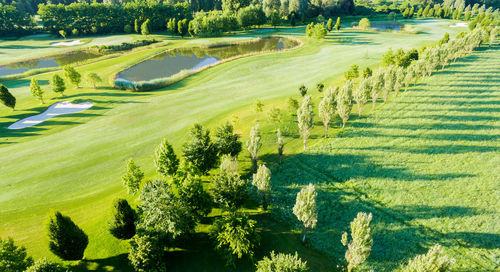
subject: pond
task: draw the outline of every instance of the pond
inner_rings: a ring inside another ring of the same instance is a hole
[[[293,48],[299,44],[295,41],[287,38],[279,37],[266,37],[254,41],[236,44],[229,44],[213,46],[208,48],[201,48],[199,47],[174,49],[156,56],[133,66],[123,71],[118,74],[118,79],[129,81],[146,81],[161,78],[166,78],[174,75],[184,70],[196,70],[210,65],[222,60],[236,56],[250,53],[270,51],[279,51],[284,49]]]
[[[395,30],[396,31],[400,31],[403,27],[403,25],[399,23],[373,23],[372,22],[371,27],[380,30],[387,31],[391,31]]]
[[[0,66],[0,77],[5,76],[13,75],[23,73],[30,70],[36,69],[57,67],[61,67],[67,65],[84,61],[90,59],[96,58],[102,56],[103,54],[87,51],[75,51],[70,53],[66,54],[43,58],[15,63],[3,66]]]

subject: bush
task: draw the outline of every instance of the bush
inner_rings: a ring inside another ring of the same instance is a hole
[[[264,12],[261,6],[259,5],[251,5],[246,7],[242,8],[238,11],[238,20],[241,27],[246,28],[253,26],[258,26],[266,23],[266,17]]]
[[[35,262],[35,264],[29,267],[25,272],[64,272],[69,271],[58,263],[50,262],[45,258],[46,259],[40,260]]]
[[[2,240],[0,237],[0,271],[8,272],[12,272],[23,271],[28,267],[33,264],[33,259],[27,255],[26,248],[16,246],[12,238],[8,238],[7,240]]]
[[[194,19],[189,22],[188,32],[194,36],[212,36],[219,35],[225,32],[228,32],[236,30],[240,27],[236,16],[231,13],[222,13],[218,11],[212,11],[206,13],[198,12]]]
[[[88,236],[67,216],[62,215],[60,212],[55,212],[48,219],[47,227],[50,251],[59,257],[64,260],[78,260],[82,259],[85,250],[88,244]]]
[[[362,18],[359,22],[358,26],[360,29],[364,29],[365,30],[370,29],[371,25],[369,19],[367,18]]]
[[[256,272],[304,272],[309,271],[306,261],[302,261],[298,256],[297,251],[294,255],[290,254],[286,254],[280,253],[276,254],[272,250],[270,258],[266,256],[256,264],[257,268]]]
[[[133,29],[133,28],[132,26],[127,24],[127,25],[124,26],[124,32],[127,33],[132,33]]]
[[[159,239],[155,236],[149,235],[136,235],[130,242],[130,249],[129,253],[128,258],[130,262],[136,271],[141,272],[166,271],[165,267],[164,258],[164,248],[161,243]]]
[[[112,235],[117,238],[124,240],[132,238],[135,234],[136,230],[135,223],[135,213],[134,211],[125,199],[117,199],[113,201],[112,214],[112,219],[109,225],[109,230]]]
[[[154,39],[145,39],[141,40],[138,40],[130,43],[126,42],[122,43],[118,45],[106,45],[94,46],[90,47],[90,50],[96,51],[100,53],[105,53],[119,51],[123,51],[130,50],[137,47],[146,46],[155,43],[159,42],[158,41]],[[127,26],[131,28],[130,24]]]

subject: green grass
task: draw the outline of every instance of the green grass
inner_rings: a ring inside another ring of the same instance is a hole
[[[37,126],[17,131],[7,130],[7,126],[21,118],[43,111],[48,105],[40,106],[29,94],[29,78],[4,82],[18,99],[18,110],[14,112],[0,108],[0,162],[0,207],[0,236],[13,236],[18,243],[27,246],[29,253],[37,257],[55,258],[48,250],[43,225],[47,212],[51,209],[59,210],[68,215],[89,234],[90,243],[84,256],[96,262],[82,265],[101,270],[124,265],[123,254],[127,251],[126,242],[116,241],[105,228],[111,199],[125,194],[120,179],[127,159],[133,157],[150,178],[155,174],[152,165],[153,149],[166,136],[179,152],[189,127],[196,121],[212,128],[235,115],[240,116],[237,131],[246,136],[255,119],[253,105],[257,99],[264,101],[267,111],[271,104],[283,105],[285,97],[297,94],[298,85],[305,84],[311,88],[318,82],[340,83],[343,72],[352,64],[357,63],[362,67],[378,65],[382,54],[389,48],[411,48],[439,40],[446,31],[454,34],[464,29],[446,28],[447,22],[427,21],[414,27],[422,31],[419,35],[373,32],[356,32],[351,29],[329,34],[323,42],[303,38],[304,28],[277,28],[277,34],[295,36],[304,40],[306,45],[294,51],[267,54],[235,60],[206,70],[161,90],[147,93],[130,93],[112,89],[108,84],[96,90],[85,88],[71,88],[63,98],[53,96],[48,90],[47,81],[53,73],[37,75],[49,96],[46,101],[78,100],[94,102],[95,107],[84,112],[58,117]],[[81,72],[98,72],[104,79],[142,58],[152,55],[165,48],[151,48],[124,54],[118,57],[78,67]],[[330,260],[311,249],[303,249],[297,239],[290,239],[288,227],[277,227],[270,230],[277,241],[276,247],[297,248],[310,262],[313,267],[319,267]],[[275,159],[274,135],[263,114],[258,118],[265,128],[263,155],[262,160],[269,162]],[[290,157],[301,149],[300,140],[293,133],[287,140],[286,153]],[[228,37],[205,39],[201,42],[217,42],[259,36],[258,31]],[[192,39],[171,39],[170,35],[162,37],[171,42],[169,47],[200,42]],[[217,265],[208,257],[198,264],[217,270]],[[310,143],[319,142],[322,129],[318,126]],[[248,168],[248,158],[245,150],[240,157],[244,166]],[[340,130],[336,127],[330,134],[336,135]],[[186,258],[185,265],[193,263]],[[268,252],[262,249],[259,256]],[[315,102],[320,99],[316,93]],[[30,39],[28,46],[34,45]]]
[[[366,266],[379,271],[387,271],[417,254],[423,253],[435,243],[440,243],[448,254],[456,260],[455,271],[492,271],[500,268],[500,221],[498,205],[499,201],[500,159],[500,91],[500,48],[483,49],[439,72],[387,104],[379,105],[371,115],[354,120],[337,138],[323,141],[307,151],[287,160],[281,173],[272,178],[278,189],[278,203],[286,217],[293,204],[295,195],[300,187],[310,182],[318,185],[319,219],[317,228],[311,236],[312,243],[334,257],[341,258],[345,249],[340,243],[342,232],[347,230],[349,223],[360,211],[374,213],[374,248]]]

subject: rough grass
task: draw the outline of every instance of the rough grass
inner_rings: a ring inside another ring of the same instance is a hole
[[[483,49],[456,63],[386,104],[378,105],[378,109],[369,116],[355,120],[336,138],[321,142],[309,150],[286,161],[283,172],[273,177],[273,181],[279,189],[278,201],[285,214],[289,214],[297,190],[310,182],[318,186],[319,217],[317,230],[311,235],[311,243],[333,256],[342,259],[345,249],[340,242],[342,232],[348,229],[349,223],[359,211],[374,213],[374,248],[366,266],[382,272],[396,267],[414,255],[426,252],[435,242],[443,245],[447,254],[457,260],[456,271],[492,271],[500,268],[500,212],[499,207],[500,151],[500,47]]]
[[[88,88],[70,88],[63,98],[53,95],[48,88],[48,82],[53,72],[37,76],[48,95],[46,101],[51,103],[74,99],[93,102],[95,106],[88,111],[52,119],[40,125],[18,131],[6,130],[9,124],[21,118],[44,111],[48,105],[41,105],[29,95],[29,78],[5,82],[18,99],[18,109],[14,112],[0,108],[0,187],[4,189],[0,193],[0,236],[14,236],[18,243],[25,245],[33,256],[56,258],[48,252],[43,226],[47,211],[57,209],[70,216],[89,234],[90,243],[85,255],[91,261],[81,265],[98,270],[121,268],[126,263],[123,253],[127,251],[126,243],[118,241],[107,232],[106,225],[111,199],[125,194],[120,181],[126,160],[132,156],[149,177],[153,177],[152,159],[154,147],[166,136],[178,152],[187,134],[187,129],[196,121],[212,128],[234,115],[239,116],[238,132],[247,135],[256,118],[253,108],[256,99],[263,100],[267,111],[272,103],[283,109],[286,97],[297,94],[298,85],[305,84],[314,92],[314,85],[320,81],[339,84],[344,71],[352,64],[356,63],[363,67],[379,64],[381,54],[389,48],[408,48],[439,40],[445,32],[457,33],[461,29],[445,27],[447,22],[432,21],[422,25],[422,34],[416,35],[393,33],[357,32],[349,29],[329,34],[324,41],[304,40],[306,45],[294,51],[261,55],[232,61],[206,70],[161,90],[148,93],[130,93],[112,89],[108,83],[96,90]],[[96,72],[106,78],[141,58],[154,54],[165,48],[149,48],[76,68],[82,72]],[[300,248],[300,243],[286,235],[294,232],[285,227],[270,229],[277,248],[289,243],[289,248],[298,248],[314,268],[333,260],[311,251]],[[264,114],[257,116],[265,131],[262,161],[275,161],[274,133]],[[286,155],[290,156],[301,150],[301,141],[293,134],[287,137]],[[303,39],[304,27],[276,29],[276,34],[293,36]],[[311,144],[318,141],[323,130],[318,126],[310,140]],[[230,39],[247,39],[258,35],[254,33],[240,33]],[[208,257],[199,264],[211,268],[219,266]],[[180,46],[192,39],[173,39],[169,46]],[[245,169],[249,163],[245,150],[240,157]],[[228,38],[204,39],[218,43]],[[183,265],[195,265],[188,257]],[[331,135],[338,133],[340,129],[332,129]],[[315,103],[320,99],[316,92]]]

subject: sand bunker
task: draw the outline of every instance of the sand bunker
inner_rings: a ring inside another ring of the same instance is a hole
[[[468,25],[468,23],[466,22],[458,22],[452,25],[449,25],[449,27],[467,27]]]
[[[83,44],[84,43],[79,40],[72,40],[74,41],[62,42],[58,42],[52,43],[49,45],[54,46],[71,46]]]
[[[52,105],[44,112],[18,121],[9,126],[8,129],[20,129],[36,125],[41,123],[53,117],[60,115],[75,113],[83,111],[92,107],[94,105],[89,102],[85,102],[77,104],[73,104],[69,101],[65,101],[63,102],[59,102]]]

